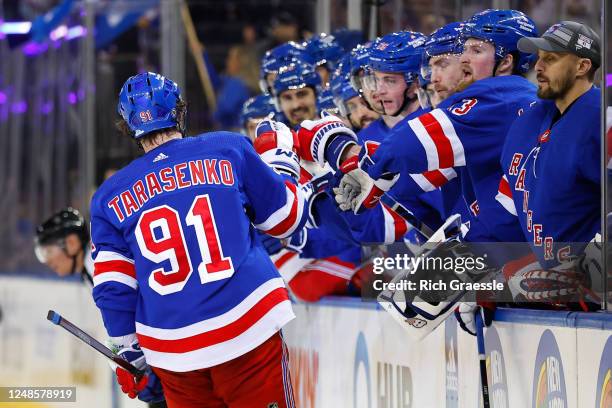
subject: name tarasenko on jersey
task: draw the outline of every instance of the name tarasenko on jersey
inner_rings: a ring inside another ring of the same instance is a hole
[[[123,222],[127,218],[139,211],[143,204],[156,195],[198,185],[218,185],[233,186],[235,181],[234,173],[231,162],[227,160],[207,159],[201,159],[178,163],[170,167],[165,167],[156,172],[150,172],[133,184],[131,188],[113,197],[107,204],[108,208],[112,209],[119,222]]]

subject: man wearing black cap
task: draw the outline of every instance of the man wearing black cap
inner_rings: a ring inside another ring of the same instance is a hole
[[[501,160],[505,175],[497,197],[507,210],[517,216],[527,239],[538,261],[531,260],[532,268],[558,268],[562,264],[567,271],[568,262],[581,258],[586,246],[600,231],[600,161],[601,139],[600,118],[601,90],[593,85],[595,73],[601,62],[601,49],[599,36],[588,26],[575,22],[565,21],[552,26],[539,38],[523,38],[517,43],[520,51],[538,54],[536,69],[539,100],[531,104],[516,120],[508,132]],[[520,269],[527,271],[524,264]]]
[[[566,21],[554,25],[546,31],[541,38],[525,38],[520,40],[518,44],[520,51],[538,54],[538,60],[535,68],[537,73],[538,89],[538,96],[543,99],[554,99],[558,109],[562,114],[573,101],[592,88],[595,72],[601,63],[601,54],[599,37],[590,27],[576,22]]]

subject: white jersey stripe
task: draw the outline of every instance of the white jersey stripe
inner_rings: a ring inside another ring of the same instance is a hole
[[[94,260],[96,262],[119,261],[123,261],[128,262],[132,264],[134,264],[134,260],[126,257],[118,253],[110,251],[99,251],[96,255]]]
[[[437,149],[434,142],[425,128],[418,118],[408,121],[408,124],[413,131],[423,147],[426,153],[427,160],[428,170],[432,170],[440,168]]]
[[[136,322],[136,329],[137,333],[163,340],[171,340],[182,339],[219,328],[223,327],[239,319],[256,304],[269,293],[276,289],[286,287],[282,278],[275,278],[269,280],[261,285],[250,294],[240,303],[230,310],[218,316],[195,323],[185,327],[170,329],[165,329],[152,327]]]
[[[295,317],[288,299],[275,306],[259,320],[239,335],[227,341],[202,348],[194,351],[179,353],[168,353],[155,351],[142,347],[147,363],[153,366],[177,372],[182,372],[211,367],[231,360],[243,355],[259,346]]]
[[[93,277],[93,281],[94,287],[106,282],[116,282],[121,283],[130,287],[137,290],[138,284],[137,280],[130,276],[123,273],[117,272],[104,272]]]
[[[445,135],[448,139],[451,145],[454,157],[454,167],[459,166],[465,166],[466,164],[465,154],[463,145],[456,133],[453,125],[451,121],[442,110],[438,109],[433,109],[430,113],[438,122],[442,128]]]

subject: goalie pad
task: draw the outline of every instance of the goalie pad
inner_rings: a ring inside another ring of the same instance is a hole
[[[416,341],[420,341],[442,324],[458,305],[465,292],[461,292],[457,293],[452,297],[444,301],[429,301],[416,296],[407,295],[406,291],[391,291],[387,290],[380,293],[378,297],[378,301],[397,323],[399,323],[412,340]],[[405,277],[399,275],[391,282],[397,282]]]
[[[445,320],[454,310],[469,291],[463,290],[452,290],[448,284],[449,280],[457,279],[464,282],[479,282],[490,276],[496,269],[488,267],[477,271],[466,271],[460,274],[452,270],[438,269],[432,270],[428,269],[406,270],[394,277],[391,282],[403,288],[402,281],[414,281],[419,289],[421,280],[441,281],[447,283],[446,290],[385,290],[379,294],[378,301],[381,305],[404,329],[412,339],[419,341],[423,339]],[[442,227],[432,235],[430,239],[420,248],[420,252],[414,254],[425,258],[446,257],[456,258],[475,256],[467,245],[461,241],[462,231],[461,217],[457,214],[449,218]]]

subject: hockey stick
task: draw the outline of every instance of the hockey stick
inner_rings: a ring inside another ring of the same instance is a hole
[[[190,51],[194,59],[199,78],[204,90],[204,92],[208,105],[213,112],[216,108],[216,96],[208,70],[204,61],[203,53],[204,51],[204,46],[200,44],[189,9],[186,3],[182,1],[180,7],[180,11],[189,45]]]
[[[381,198],[381,203],[385,204],[395,212],[409,224],[412,228],[416,230],[427,240],[433,235],[434,231],[429,227],[417,218],[412,212],[407,209],[400,203],[392,197],[385,193]]]
[[[91,336],[64,318],[58,313],[50,309],[47,316],[47,319],[56,325],[60,326],[99,352],[119,366],[131,373],[135,377],[137,381],[145,374],[144,371],[138,369],[127,361],[115,354],[108,348]]]
[[[480,369],[483,404],[483,408],[490,408],[489,395],[488,382],[486,366],[486,356],[485,352],[484,339],[483,328],[484,326],[480,309],[478,309],[475,316],[476,330],[477,344],[479,361]]]

